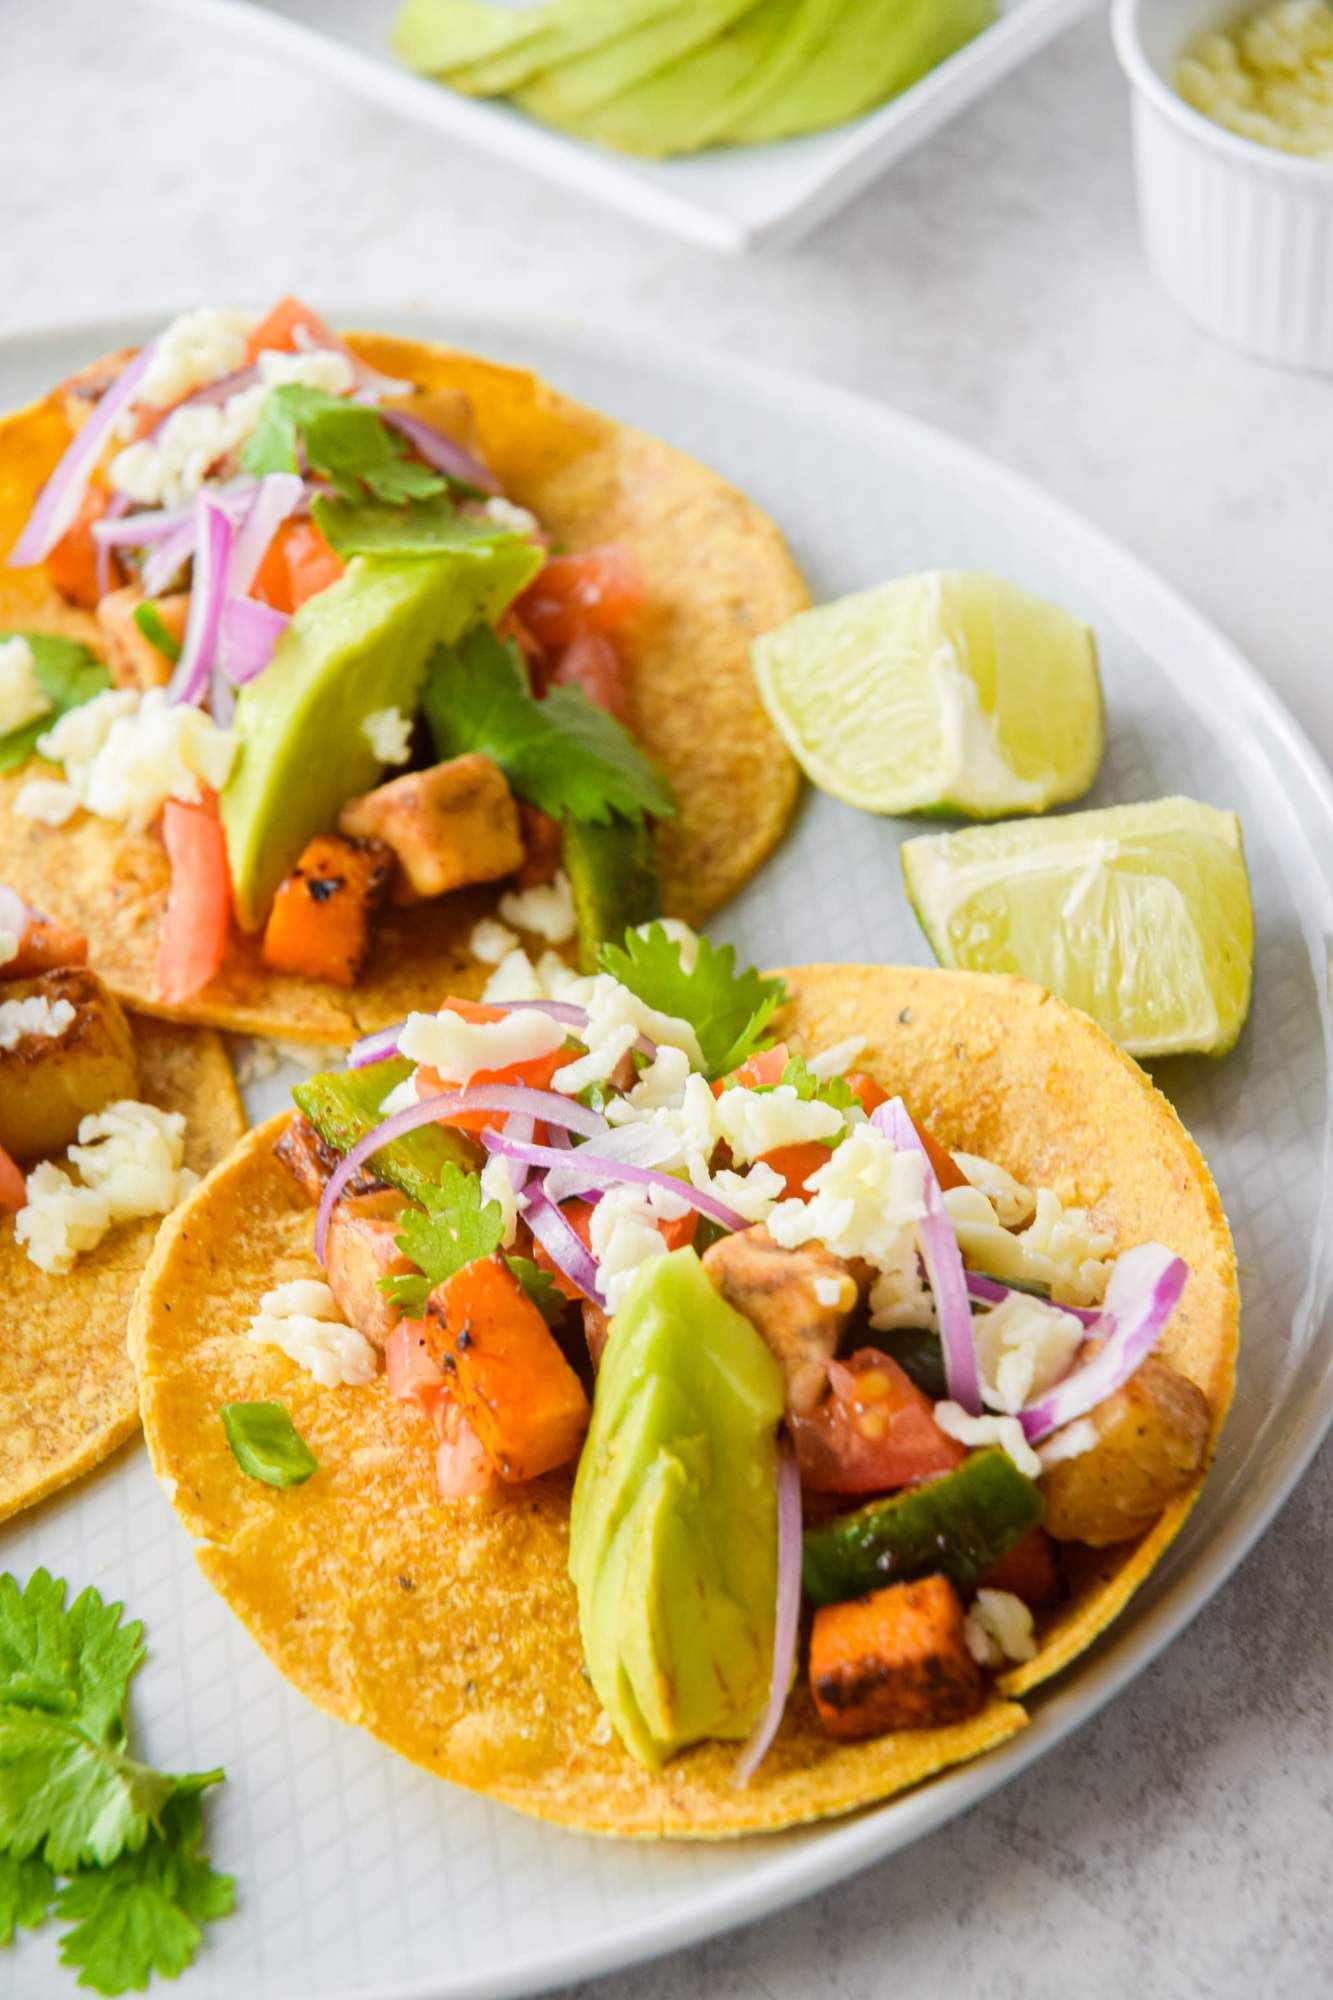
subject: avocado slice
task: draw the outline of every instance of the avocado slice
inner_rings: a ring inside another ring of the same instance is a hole
[[[542,565],[542,552],[516,536],[441,558],[354,559],[341,579],[303,604],[279,639],[265,672],[239,691],[234,722],[241,749],[220,800],[238,922],[247,931],[262,926],[277,888],[313,835],[328,829],[347,800],[379,783],[384,768],[364,733],[364,721],[374,711],[394,706],[410,716],[416,710],[428,655],[437,642],[453,642],[475,622],[495,619]]]
[[[662,915],[659,881],[650,829],[644,822],[635,823],[617,816],[598,826],[566,817],[562,823],[562,863],[571,885],[576,919],[579,970],[596,973],[601,945],[622,940],[627,929]]]
[[[572,1501],[569,1567],[578,1597],[585,1658],[591,1682],[626,1747],[651,1769],[686,1744],[706,1738],[743,1739],[764,1707],[771,1671],[777,1576],[777,1426],[785,1403],[781,1371],[749,1320],[720,1299],[693,1250],[685,1249],[646,1264],[612,1322]]]
[[[387,1094],[412,1073],[414,1065],[406,1058],[393,1058],[354,1070],[316,1073],[293,1086],[293,1101],[327,1144],[342,1156],[385,1119],[381,1106]],[[422,1200],[423,1189],[438,1186],[444,1165],[453,1165],[471,1173],[478,1166],[478,1153],[465,1135],[447,1127],[431,1123],[394,1139],[374,1153],[366,1163],[367,1171],[416,1200]]]
[[[444,74],[513,54],[542,34],[555,10],[552,6],[517,9],[500,8],[490,0],[407,0],[395,19],[390,34],[391,47],[408,67],[425,73]]]
[[[590,113],[563,121],[564,128],[584,139],[644,157],[659,158],[706,148],[748,104],[751,81],[789,29],[801,0],[762,0],[712,41],[595,106]]]
[[[476,62],[449,68],[446,73],[449,85],[470,95],[491,96],[511,93],[552,67],[616,40],[645,23],[676,10],[680,0],[565,0],[539,12],[544,16],[537,33]]]
[[[552,124],[565,124],[708,43],[759,4],[759,0],[700,0],[648,20],[596,47],[546,68],[515,93],[515,102],[532,115]]]

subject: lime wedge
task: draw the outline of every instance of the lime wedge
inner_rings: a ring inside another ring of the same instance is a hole
[[[903,845],[902,864],[909,899],[940,964],[971,970],[1022,974],[1089,1014],[1129,1053],[1146,1058],[1189,1051],[1222,1055],[1235,1044],[1249,1009],[1253,961],[1253,917],[1240,825],[1236,814],[1180,797],[1032,822],[1018,822],[918,838]]]
[[[939,812],[982,819],[1038,811],[1082,795],[1094,781],[1103,748],[1102,701],[1092,634],[1078,619],[994,576],[938,571],[910,577],[800,613],[755,642],[753,659],[759,690],[772,719],[812,782],[848,803],[881,813]]]

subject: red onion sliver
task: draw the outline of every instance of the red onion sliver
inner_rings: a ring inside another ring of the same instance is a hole
[[[270,473],[260,479],[235,537],[228,569],[227,589],[230,596],[240,598],[246,597],[279,525],[301,504],[305,494],[304,481],[295,473]]]
[[[971,1415],[982,1411],[981,1382],[974,1341],[971,1309],[961,1252],[934,1169],[902,1099],[896,1097],[876,1110],[870,1122],[901,1150],[914,1150],[922,1157],[925,1216],[919,1226],[921,1252],[938,1311],[948,1395]]]
[[[784,1713],[794,1669],[801,1598],[802,1509],[799,1472],[795,1455],[789,1449],[780,1448],[777,1478],[778,1565],[773,1654],[769,1694],[766,1709],[743,1748],[734,1771],[734,1783],[747,1784],[766,1755],[778,1731]]]
[[[983,1274],[966,1271],[965,1276],[968,1292],[972,1298],[990,1305],[1000,1305],[1013,1295],[1034,1297],[1037,1303],[1054,1305],[1057,1310],[1070,1314],[1086,1327],[1094,1325],[1100,1316],[1097,1310],[1062,1304],[1043,1299],[1038,1295],[1026,1293],[1022,1287],[1008,1285]]]
[[[1184,1260],[1158,1243],[1147,1243],[1124,1252],[1114,1266],[1102,1311],[1089,1336],[1104,1339],[1105,1345],[1089,1362],[1073,1371],[1019,1415],[1025,1435],[1032,1444],[1088,1412],[1127,1381],[1157,1343],[1185,1288],[1190,1269]]]
[[[209,686],[217,648],[233,528],[226,512],[202,488],[196,496],[196,543],[189,613],[181,655],[166,691],[168,704],[200,703]]]
[[[619,1184],[657,1186],[673,1194],[733,1233],[749,1227],[745,1218],[716,1197],[693,1187],[689,1182],[655,1169],[645,1168],[597,1155],[591,1147],[567,1152],[549,1146],[523,1145],[509,1140],[502,1134],[487,1130],[480,1135],[484,1148],[509,1158],[523,1159],[533,1166],[559,1167],[563,1174],[572,1174],[577,1166],[585,1186],[604,1188]]]
[[[488,467],[447,436],[420,418],[400,410],[385,408],[378,411],[383,421],[403,435],[424,460],[437,471],[489,494],[499,495],[501,484]]]
[[[155,341],[145,344],[101,397],[44,485],[25,526],[7,559],[10,567],[27,567],[42,561],[74,522],[90,478],[119,415],[132,403],[137,386],[150,365],[157,346]]]
[[[156,598],[164,593],[184,564],[194,554],[197,526],[193,505],[187,517],[154,547],[143,566],[141,579],[145,595]]]
[[[515,1085],[481,1086],[435,1095],[391,1115],[362,1137],[341,1160],[325,1187],[316,1218],[315,1249],[322,1262],[329,1220],[343,1188],[363,1162],[390,1141],[428,1124],[471,1112],[528,1115],[549,1122],[558,1121],[590,1137],[605,1131],[605,1121],[595,1112],[553,1093]],[[495,1135],[483,1133],[483,1143]]]
[[[535,1239],[543,1246],[555,1267],[590,1301],[605,1310],[607,1300],[600,1289],[598,1263],[560,1209],[541,1191],[534,1191],[523,1214]]]
[[[222,670],[233,685],[240,686],[254,679],[269,664],[278,640],[290,621],[286,615],[257,600],[230,596],[222,606],[219,630],[219,658]]]
[[[400,1022],[390,1027],[377,1031],[360,1039],[349,1048],[346,1059],[348,1068],[361,1068],[392,1057],[397,1053],[398,1039],[406,1022]]]
[[[185,408],[216,405],[226,402],[231,396],[252,386],[259,380],[259,370],[252,364],[202,385],[166,409],[148,434],[150,440],[156,440],[172,417]]]
[[[503,1129],[507,1136],[527,1143],[534,1138],[536,1121],[528,1114],[512,1113],[505,1121]],[[516,1196],[522,1194],[532,1171],[522,1162],[512,1160],[505,1163],[511,1186]]]
[[[146,509],[127,515],[127,510],[132,504],[125,495],[118,495],[108,508],[107,513],[91,527],[94,540],[112,547],[138,547],[160,543],[187,522],[193,527],[194,512],[193,501],[187,506],[170,509]]]

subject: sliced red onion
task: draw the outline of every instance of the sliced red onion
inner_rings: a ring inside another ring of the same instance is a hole
[[[616,1127],[597,1139],[596,1151],[600,1159],[634,1167],[675,1172],[679,1167],[681,1150],[679,1136],[652,1120],[643,1120]],[[581,1169],[578,1148],[568,1152],[562,1165],[548,1172],[544,1183],[549,1197],[558,1204],[574,1196],[587,1197],[590,1184]]]
[[[539,1189],[530,1194],[524,1216],[536,1240],[543,1246],[555,1267],[590,1301],[605,1310],[607,1301],[600,1287],[597,1261],[559,1208]]]
[[[346,1060],[348,1068],[362,1068],[377,1062],[389,1059],[397,1054],[399,1038],[406,1023],[400,1022],[390,1027],[377,1031],[360,1039],[349,1047]]]
[[[769,1694],[765,1710],[743,1748],[733,1773],[737,1785],[747,1784],[767,1754],[782,1722],[794,1670],[801,1598],[802,1507],[799,1471],[794,1452],[781,1448],[777,1476],[777,1510],[778,1564],[773,1653]]]
[[[418,417],[401,410],[386,408],[379,412],[384,422],[399,432],[428,464],[446,476],[494,495],[501,493],[500,481],[483,463],[436,428]]]
[[[531,1141],[535,1134],[535,1120],[528,1114],[512,1113],[505,1121],[503,1129],[507,1136],[524,1142]],[[522,1162],[511,1160],[505,1163],[510,1184],[516,1196],[522,1194],[530,1177],[531,1170]]]
[[[526,1115],[549,1122],[558,1121],[591,1138],[605,1130],[605,1122],[597,1113],[550,1092],[512,1085],[476,1086],[432,1096],[391,1115],[362,1137],[343,1158],[325,1186],[316,1219],[315,1249],[322,1262],[329,1220],[340,1194],[362,1163],[387,1143],[425,1125],[471,1112]],[[515,1149],[525,1142],[513,1141]],[[493,1134],[483,1134],[483,1143]],[[516,1149],[512,1157],[523,1157]]]
[[[259,601],[242,597],[228,597],[221,608],[218,655],[222,672],[233,685],[241,686],[252,680],[268,666],[277,643],[290,621],[286,615]]]
[[[965,1278],[970,1297],[990,1305],[1000,1305],[1013,1295],[1033,1297],[1037,1303],[1048,1303],[1078,1319],[1086,1328],[1094,1325],[1100,1316],[1098,1310],[1057,1303],[1027,1292],[1021,1287],[1008,1285],[983,1274],[966,1271]]]
[[[194,516],[193,501],[189,505],[170,509],[146,509],[127,515],[127,510],[132,504],[126,495],[117,495],[100,521],[93,524],[92,533],[95,540],[111,547],[135,547],[152,545],[165,539],[187,522],[193,528]]]
[[[294,512],[305,497],[304,481],[294,473],[271,473],[260,478],[234,540],[228,571],[228,594],[239,599],[247,596],[257,572],[280,524]]]
[[[183,566],[194,555],[197,526],[195,509],[192,505],[186,518],[156,545],[143,565],[141,579],[145,595],[156,598],[164,594]]]
[[[74,521],[91,476],[120,414],[132,403],[136,389],[152,361],[157,346],[155,341],[147,343],[101,396],[44,485],[25,526],[7,559],[10,567],[27,567],[43,561]]]
[[[227,568],[233,530],[227,513],[202,488],[196,496],[196,547],[188,618],[180,657],[166,691],[168,704],[199,703],[208,689],[215,661],[225,592]]]
[[[655,1169],[646,1168],[597,1154],[591,1146],[576,1149],[572,1155],[550,1146],[526,1145],[507,1139],[503,1134],[488,1130],[481,1134],[481,1144],[490,1152],[527,1161],[531,1166],[560,1167],[563,1179],[573,1176],[576,1161],[579,1186],[606,1188],[621,1184],[661,1187],[733,1233],[749,1227],[744,1217],[714,1196],[694,1188],[691,1183]]]
[[[233,395],[255,385],[259,379],[259,369],[253,364],[204,384],[163,411],[158,421],[147,434],[151,440],[156,440],[172,417],[182,410],[190,407],[211,406],[224,403]]]
[[[1087,1413],[1125,1383],[1154,1348],[1184,1290],[1190,1272],[1186,1261],[1158,1243],[1147,1243],[1123,1253],[1115,1264],[1101,1313],[1089,1335],[1106,1343],[1092,1359],[1071,1373],[1019,1415],[1025,1435],[1032,1444]]]
[[[901,1150],[915,1150],[922,1159],[925,1215],[919,1226],[921,1252],[939,1316],[942,1348],[949,1396],[972,1416],[982,1411],[981,1381],[975,1346],[967,1282],[960,1248],[930,1159],[902,1099],[896,1097],[876,1109],[870,1122]]]

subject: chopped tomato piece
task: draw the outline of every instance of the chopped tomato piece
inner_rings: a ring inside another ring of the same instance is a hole
[[[283,522],[276,531],[253,580],[252,595],[279,611],[290,615],[309,599],[338,581],[344,573],[344,563],[310,519],[294,519]]]
[[[432,1292],[426,1310],[428,1337],[459,1406],[505,1481],[522,1482],[563,1465],[575,1455],[587,1425],[589,1408],[585,1393],[538,1310],[502,1258],[491,1256],[466,1265]]]
[[[469,1081],[468,1088],[496,1085],[517,1085],[540,1090],[549,1089],[552,1076],[571,1059],[562,1048],[495,1070],[478,1071]],[[441,1011],[448,1009],[470,1022],[491,1022],[505,1018],[503,1009],[450,996],[441,1003]],[[423,1065],[416,1073],[417,1095],[421,1099],[455,1090],[463,1086],[443,1078],[432,1068]],[[495,1122],[495,1113],[467,1112],[439,1121],[464,1131],[479,1132]],[[536,1142],[544,1142],[539,1131]]]
[[[578,634],[560,654],[551,677],[551,685],[578,686],[592,702],[606,710],[622,723],[628,721],[628,706],[623,663],[612,640],[602,631],[592,630]]]
[[[668,1251],[686,1247],[693,1242],[699,1220],[697,1211],[690,1209],[683,1217],[657,1221],[658,1231]],[[590,1227],[594,1204],[580,1200],[569,1200],[561,1205],[563,1215],[586,1248],[591,1249]],[[533,1239],[533,1257],[537,1263],[552,1274],[557,1288],[567,1299],[581,1302],[585,1297],[554,1264],[540,1241]]]
[[[45,560],[46,574],[53,587],[70,602],[88,609],[95,608],[103,594],[99,579],[98,546],[92,532],[93,525],[105,515],[111,496],[105,488],[90,484],[86,490],[71,526],[50,551]],[[112,561],[110,572],[111,585],[118,582],[120,574]]]
[[[1046,1529],[1039,1525],[1029,1530],[980,1580],[980,1587],[1008,1591],[1017,1596],[1033,1610],[1047,1609],[1059,1601],[1063,1588],[1053,1540]]]
[[[830,1395],[809,1415],[792,1414],[789,1418],[803,1485],[815,1492],[854,1494],[890,1491],[954,1469],[966,1455],[964,1448],[937,1428],[930,1400],[891,1358],[870,1348],[855,1353],[846,1361],[829,1363]]]
[[[27,1200],[25,1178],[21,1170],[5,1149],[0,1146],[0,1209],[16,1213],[26,1206]]]
[[[231,887],[224,835],[216,810],[171,799],[163,807],[162,836],[171,869],[169,894],[160,929],[156,967],[157,995],[165,1004],[178,1005],[192,997],[218,973],[226,947],[231,901]]]
[[[497,1486],[499,1475],[485,1447],[455,1399],[446,1392],[436,1408],[435,1423],[441,1440],[436,1455],[436,1480],[440,1496],[445,1499],[476,1498]]]
[[[392,852],[379,842],[325,834],[309,842],[296,867],[279,885],[265,929],[262,950],[263,961],[271,968],[349,988],[356,983],[370,949],[372,920],[387,890],[394,866]]]
[[[783,1071],[789,1059],[789,1052],[786,1043],[779,1043],[772,1048],[749,1058],[726,1078],[715,1081],[712,1086],[713,1095],[718,1098],[728,1083],[741,1087],[753,1089],[775,1086],[780,1082]]]
[[[39,917],[31,916],[19,940],[16,955],[0,967],[0,980],[35,976],[46,971],[87,964],[89,943],[82,933]]]
[[[260,352],[267,350],[291,352],[298,348],[297,332],[304,335],[312,347],[342,350],[344,345],[319,315],[294,296],[288,295],[281,299],[250,334],[246,350],[246,364],[252,364]]]
[[[890,1094],[869,1074],[862,1072],[849,1072],[845,1079],[848,1085],[861,1104],[868,1117],[883,1104],[889,1101]]]
[[[912,1113],[915,1126],[942,1190],[966,1185],[966,1177],[956,1165],[948,1151],[916,1114]],[[869,1116],[889,1099],[890,1093],[884,1090],[874,1078],[863,1072],[849,1073],[846,1080]]]
[[[761,1162],[783,1176],[786,1196],[792,1198],[804,1198],[809,1194],[806,1185],[809,1176],[828,1163],[832,1155],[829,1147],[817,1141],[797,1143],[775,1149],[762,1157]]]
[[[618,629],[639,609],[645,595],[639,565],[632,551],[618,545],[606,545],[582,553],[553,556],[518,600],[518,614],[535,638],[545,647],[568,646],[582,634],[590,632],[609,633]]]
[[[441,1370],[431,1351],[423,1320],[404,1317],[398,1321],[385,1342],[386,1377],[390,1395],[400,1401],[416,1403],[427,1415],[432,1417],[437,1406],[447,1395],[447,1387]]]

